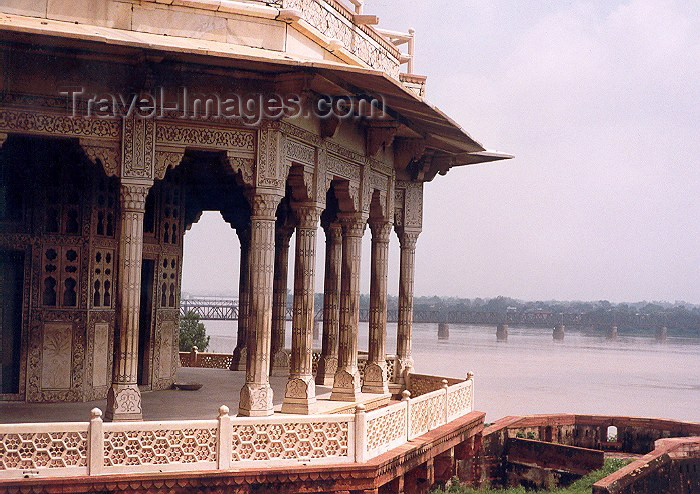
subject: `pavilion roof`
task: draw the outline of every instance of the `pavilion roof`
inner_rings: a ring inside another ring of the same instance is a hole
[[[443,173],[453,166],[467,165],[512,158],[512,156],[488,150],[471,136],[456,122],[439,109],[406,87],[399,81],[377,70],[333,61],[309,59],[283,52],[222,42],[141,32],[0,13],[0,40],[38,44],[124,55],[159,54],[165,59],[274,74],[282,74],[301,70],[318,78],[315,85],[336,94],[361,94],[383,97],[387,106],[402,128],[404,137],[422,137],[427,147],[449,158],[428,173],[429,180],[438,172]]]

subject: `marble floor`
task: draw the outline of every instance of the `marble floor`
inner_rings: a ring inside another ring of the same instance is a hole
[[[142,392],[143,420],[215,419],[218,414],[218,408],[222,405],[227,405],[234,416],[237,412],[240,392],[246,374],[242,371],[233,372],[227,370],[200,368],[179,368],[176,381],[203,383],[202,388],[196,391],[183,391],[175,389]],[[90,410],[95,407],[105,410],[106,399],[81,403],[40,403],[0,402],[0,423],[52,422],[89,421]],[[270,377],[274,397],[273,402],[277,406],[282,403],[287,377]],[[319,397],[330,392],[330,387],[316,386],[316,392]]]

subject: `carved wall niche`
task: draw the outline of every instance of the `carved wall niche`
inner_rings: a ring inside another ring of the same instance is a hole
[[[75,401],[82,401],[86,399],[85,386],[86,320],[86,313],[82,311],[39,310],[33,312],[30,326],[27,369],[27,379],[26,400],[30,402]]]
[[[160,262],[160,274],[157,280],[158,292],[157,305],[159,309],[169,308],[170,309],[175,309],[179,307],[179,270],[180,264],[178,256],[168,255],[162,255]]]
[[[72,341],[73,325],[69,322],[47,322],[43,324],[42,339],[41,386],[42,390],[70,390],[72,382],[71,370],[72,364]]]
[[[86,378],[85,397],[86,401],[106,398],[108,388],[111,384],[114,336],[115,326],[115,311],[92,311],[88,314],[87,337],[87,349],[85,361],[85,372]]]
[[[92,230],[95,236],[109,238],[114,238],[117,230],[118,194],[118,182],[115,180],[97,176],[94,181],[94,203],[92,208],[93,222],[93,226]]]
[[[94,249],[91,260],[92,266],[91,271],[92,275],[90,287],[90,306],[94,309],[111,309],[114,307],[115,293],[114,278],[115,280],[115,254],[114,249]]]
[[[182,188],[177,178],[162,182],[159,193],[161,202],[160,213],[160,243],[164,245],[180,245],[183,236],[182,227]]]
[[[41,306],[49,308],[78,308],[80,299],[80,248],[76,246],[62,246],[46,244],[42,248],[42,272],[40,285],[41,299]]]
[[[179,350],[178,346],[179,336],[179,310],[157,310],[154,335],[154,339],[157,343],[157,349],[152,356],[153,360],[153,364],[152,389],[166,389],[172,386],[179,361]]]

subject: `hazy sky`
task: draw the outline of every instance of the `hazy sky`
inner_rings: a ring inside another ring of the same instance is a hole
[[[526,299],[684,300],[700,304],[700,22],[700,3],[686,0],[574,1],[460,0],[366,0],[365,12],[380,15],[382,27],[399,30],[416,29],[416,72],[428,75],[428,98],[465,127],[485,147],[514,154],[516,160],[458,168],[426,185],[423,232],[417,245],[415,294],[472,297],[510,296]],[[234,234],[217,213],[205,214],[185,237],[183,289],[194,292],[238,291],[238,244]],[[390,293],[397,293],[398,243],[393,239],[390,254]],[[369,290],[369,229],[363,251],[363,293]],[[323,235],[320,231],[316,291],[322,291]]]

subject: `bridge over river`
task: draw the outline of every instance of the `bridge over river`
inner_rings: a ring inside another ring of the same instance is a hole
[[[655,330],[668,326],[665,314],[634,314],[616,311],[587,313],[522,312],[518,311],[496,312],[497,311],[429,310],[416,308],[413,314],[413,321],[419,323],[442,323],[463,324],[524,326],[531,327],[551,328],[558,325],[569,327],[588,328],[612,327]],[[234,298],[188,298],[181,301],[180,310],[183,315],[189,311],[196,313],[201,320],[238,320],[238,300]],[[398,322],[397,310],[389,309],[387,315],[388,322]],[[369,322],[369,308],[360,308],[360,321]],[[288,321],[292,319],[292,307],[288,304],[286,311]],[[318,309],[315,316],[316,320],[322,320],[322,309]]]

